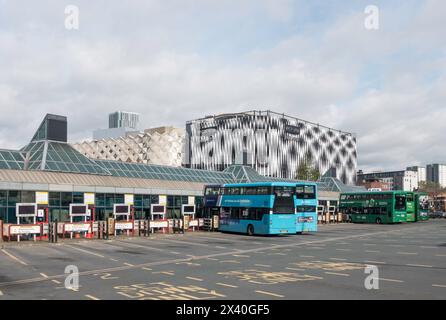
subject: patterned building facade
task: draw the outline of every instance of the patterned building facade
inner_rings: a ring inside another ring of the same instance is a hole
[[[336,177],[349,184],[354,184],[356,179],[357,156],[356,141],[355,135],[330,128],[292,117],[270,111],[249,111],[241,113],[217,115],[190,121],[186,125],[185,158],[185,165],[194,168],[213,170],[222,170],[233,164],[242,164],[249,165],[256,169],[258,173],[265,176],[294,179],[299,165],[304,159],[309,158],[322,174],[328,174]]]
[[[130,133],[118,138],[109,138],[82,142],[71,144],[75,149],[89,158],[101,160],[113,160],[136,163],[153,164],[171,166],[182,166],[182,159],[185,134],[184,129],[169,127],[160,127],[158,128],[146,129],[144,132]]]

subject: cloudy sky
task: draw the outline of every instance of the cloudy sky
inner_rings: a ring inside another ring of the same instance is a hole
[[[46,113],[66,115],[69,120],[69,140],[76,141],[90,138],[93,129],[107,127],[107,113],[120,109],[142,113],[142,128],[165,125],[184,126],[185,121],[206,115],[227,112],[268,109],[355,133],[358,138],[358,169],[399,169],[406,166],[446,161],[446,1],[442,0],[316,0],[312,1],[264,0],[131,0],[124,1],[93,0],[0,0],[0,147],[17,149],[27,143]],[[368,5],[375,5],[380,9],[379,30],[367,30],[363,24],[368,15],[364,11]],[[71,4],[79,7],[79,30],[67,30],[65,8]]]

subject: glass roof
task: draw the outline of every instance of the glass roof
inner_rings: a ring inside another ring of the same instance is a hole
[[[0,150],[0,169],[4,169],[23,170],[24,168],[24,158],[23,154],[19,151],[11,150]]]
[[[204,170],[192,169],[181,167],[173,167],[122,162],[107,160],[95,160],[96,163],[106,169],[111,175],[115,176],[136,178],[151,179],[186,181],[194,182],[213,183],[219,184],[234,181],[234,178],[232,174],[227,172],[209,171]]]

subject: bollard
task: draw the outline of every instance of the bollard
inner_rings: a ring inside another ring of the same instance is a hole
[[[55,219],[54,226],[54,242],[57,243],[58,241],[58,221],[59,220]]]

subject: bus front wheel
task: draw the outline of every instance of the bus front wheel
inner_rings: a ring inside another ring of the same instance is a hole
[[[254,229],[253,225],[249,224],[251,225],[248,225],[247,230],[247,234],[250,236],[254,235]]]
[[[381,219],[379,218],[376,219],[376,224],[381,224]]]

